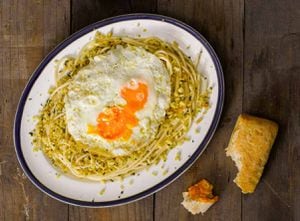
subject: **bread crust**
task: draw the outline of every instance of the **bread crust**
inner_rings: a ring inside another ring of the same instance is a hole
[[[260,179],[263,172],[264,167],[268,159],[269,155],[271,149],[277,134],[278,130],[278,124],[272,121],[265,119],[252,116],[245,114],[241,114],[238,118],[234,129],[231,136],[228,147],[226,149],[226,155],[231,157],[235,162],[237,166],[239,171],[234,181],[241,189],[243,193],[253,193]]]

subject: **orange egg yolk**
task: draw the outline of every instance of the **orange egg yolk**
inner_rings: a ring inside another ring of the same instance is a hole
[[[108,140],[113,140],[121,138],[128,140],[132,133],[132,128],[138,125],[138,120],[135,115],[136,112],[142,109],[147,101],[148,95],[148,89],[147,84],[133,80],[132,79],[129,83],[122,87],[120,93],[122,98],[126,101],[126,105],[122,107],[118,106],[109,107],[99,114],[97,118],[97,126],[88,125],[88,133],[93,134],[97,134]]]

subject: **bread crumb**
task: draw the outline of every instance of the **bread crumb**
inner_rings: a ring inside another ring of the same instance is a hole
[[[209,183],[206,179],[203,179],[196,184],[192,186],[188,189],[188,192],[182,192],[184,200],[181,204],[190,212],[194,215],[201,213],[203,215],[214,203],[218,201],[219,197],[218,196],[214,196],[212,192],[213,188],[213,185]]]

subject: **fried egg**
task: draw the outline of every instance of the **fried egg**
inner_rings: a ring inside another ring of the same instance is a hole
[[[66,121],[68,131],[76,141],[93,148],[97,148],[108,151],[114,155],[122,155],[127,154],[138,148],[144,143],[155,138],[159,126],[165,116],[166,110],[169,106],[171,89],[170,82],[170,77],[163,63],[159,58],[142,48],[134,47],[125,47],[119,46],[104,55],[95,56],[89,65],[79,71],[70,83],[68,92],[65,98]]]

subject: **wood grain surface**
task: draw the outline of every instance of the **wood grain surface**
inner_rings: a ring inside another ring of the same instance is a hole
[[[300,54],[300,0],[272,0],[268,1],[248,0],[185,0],[97,0],[18,0],[1,0],[0,5],[0,176],[0,221],[31,220],[81,220],[136,221],[145,220],[149,221],[186,220],[218,220],[273,221],[300,220]],[[226,97],[222,117],[217,131],[205,152],[189,170],[177,180],[161,191],[145,199],[126,205],[112,208],[96,209],[83,208],[66,205],[51,198],[42,193],[28,181],[17,163],[12,139],[13,120],[19,97],[28,79],[41,60],[64,38],[87,25],[105,18],[117,15],[135,12],[157,13],[180,19],[198,30],[209,41],[216,51],[223,66],[226,88]],[[244,112],[275,120],[280,126],[279,132],[261,181],[254,194],[244,196],[232,181],[237,171],[232,161],[226,157],[224,152],[236,119],[240,112]],[[216,193],[220,196],[220,201],[204,215],[191,216],[180,204],[182,200],[181,192],[202,178],[206,178],[214,184]]]

